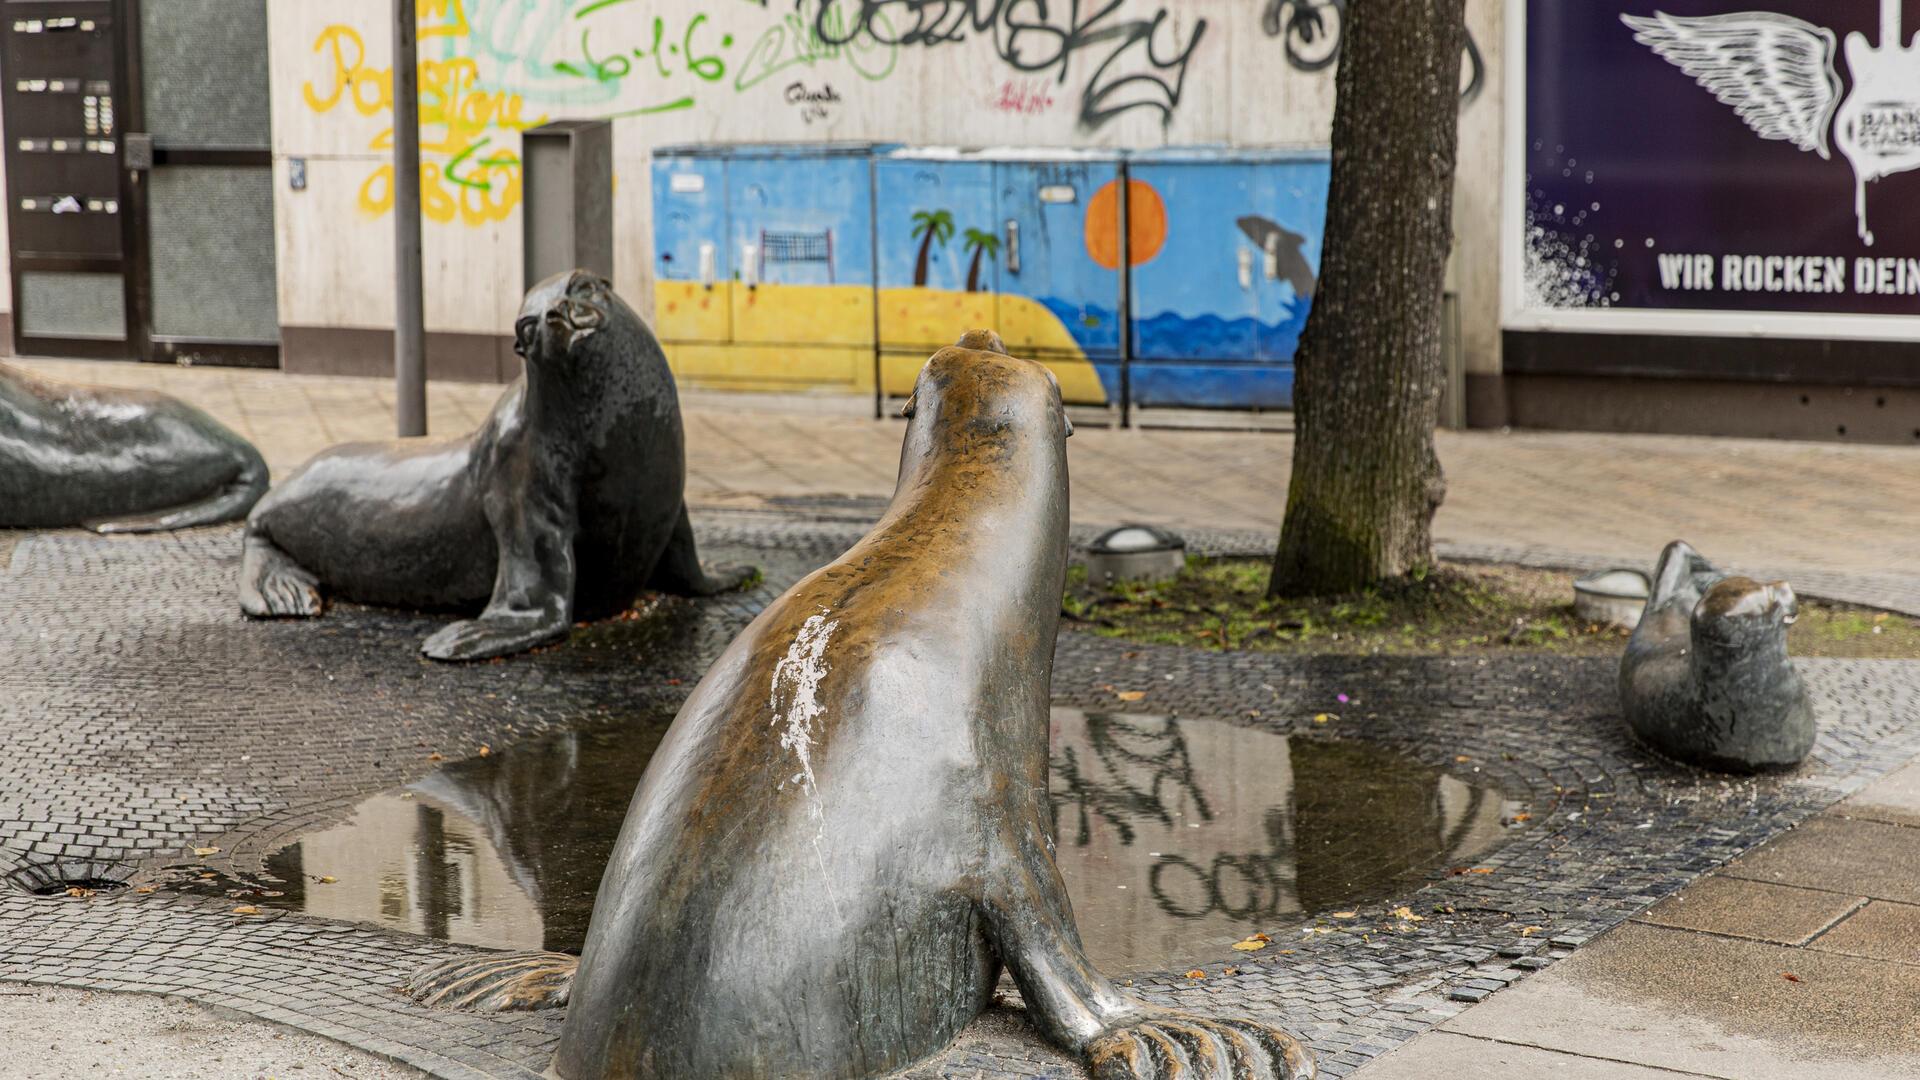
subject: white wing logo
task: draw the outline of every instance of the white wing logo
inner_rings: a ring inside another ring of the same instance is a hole
[[[1834,144],[1855,174],[1855,210],[1858,234],[1868,246],[1874,241],[1866,216],[1865,183],[1920,167],[1920,56],[1920,37],[1904,48],[1900,44],[1901,0],[1881,0],[1881,43],[1876,47],[1858,32],[1848,34],[1844,50],[1854,85],[1842,99],[1843,84],[1836,70],[1836,37],[1831,30],[1773,12],[1754,12],[1702,17],[1678,17],[1656,11],[1651,17],[1621,15],[1637,40],[1686,73],[1725,104],[1762,138],[1786,142],[1827,159]]]

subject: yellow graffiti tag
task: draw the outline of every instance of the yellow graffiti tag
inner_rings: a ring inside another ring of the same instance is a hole
[[[442,156],[446,160],[421,162],[422,214],[431,221],[477,226],[506,218],[521,201],[520,158],[504,148],[488,152],[489,130],[513,131],[543,123],[546,118],[524,119],[524,100],[516,93],[485,89],[474,60],[462,57],[444,61],[422,60],[418,66],[422,155]],[[338,23],[324,28],[314,41],[313,52],[326,55],[331,77],[324,91],[310,81],[303,85],[303,99],[313,112],[324,115],[347,101],[363,117],[393,110],[392,69],[367,66],[364,38],[353,27]],[[357,194],[361,212],[376,218],[390,211],[393,204],[393,166],[386,162],[366,177]],[[421,35],[459,36],[468,30],[461,0],[415,0],[418,15],[439,21]],[[392,149],[392,127],[374,137],[368,148],[379,151]],[[438,138],[430,135],[433,128],[442,129]]]

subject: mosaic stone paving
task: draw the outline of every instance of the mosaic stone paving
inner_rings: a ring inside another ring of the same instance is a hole
[[[707,558],[761,564],[768,582],[754,592],[702,602],[666,599],[642,618],[581,628],[567,644],[503,663],[448,668],[418,659],[415,646],[440,620],[343,606],[314,623],[243,624],[232,602],[237,533],[223,528],[157,538],[101,538],[74,533],[0,533],[0,876],[63,863],[69,875],[129,877],[131,887],[77,899],[0,888],[0,979],[179,995],[313,1031],[449,1077],[538,1076],[558,1035],[559,1014],[480,1016],[421,1009],[391,990],[414,967],[462,947],[388,931],[285,914],[234,915],[232,900],[141,890],[185,873],[258,874],[267,855],[302,833],[334,823],[365,796],[417,779],[446,762],[568,726],[607,722],[678,700],[737,628],[777,591],[860,535],[859,525],[726,515],[699,522]],[[1135,978],[1148,997],[1208,1013],[1247,1015],[1303,1031],[1336,1077],[1573,949],[1590,937],[1920,752],[1920,664],[1865,661],[1803,661],[1822,725],[1814,760],[1791,776],[1736,781],[1702,775],[1656,759],[1630,744],[1612,705],[1613,664],[1588,658],[1296,658],[1145,647],[1065,633],[1059,647],[1054,696],[1058,704],[1126,710],[1218,718],[1300,737],[1371,740],[1458,776],[1496,784],[1529,815],[1504,846],[1354,916],[1248,922],[1276,940],[1258,953],[1199,949],[1188,968]],[[907,1071],[913,1077],[1075,1076],[1074,1065],[1029,1034],[1012,993],[942,1057]]]

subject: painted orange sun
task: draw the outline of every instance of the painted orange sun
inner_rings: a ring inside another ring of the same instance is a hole
[[[1128,180],[1128,206],[1130,221],[1128,236],[1128,257],[1131,265],[1138,266],[1154,258],[1162,248],[1167,236],[1167,216],[1163,200],[1151,185],[1141,180]],[[1085,243],[1088,254],[1099,265],[1108,269],[1117,269],[1120,263],[1118,227],[1119,213],[1119,180],[1114,180],[1099,188],[1088,201],[1085,217]]]

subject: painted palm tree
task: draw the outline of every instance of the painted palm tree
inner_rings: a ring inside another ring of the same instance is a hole
[[[997,257],[1000,243],[996,234],[979,230],[974,228],[968,228],[964,234],[965,248],[972,253],[972,257],[966,283],[966,292],[980,292],[980,276],[984,257]]]
[[[919,287],[927,285],[931,248],[936,241],[943,246],[951,239],[954,231],[953,215],[945,209],[933,211],[917,211],[911,216],[914,224],[911,236],[921,239],[912,285]]]

